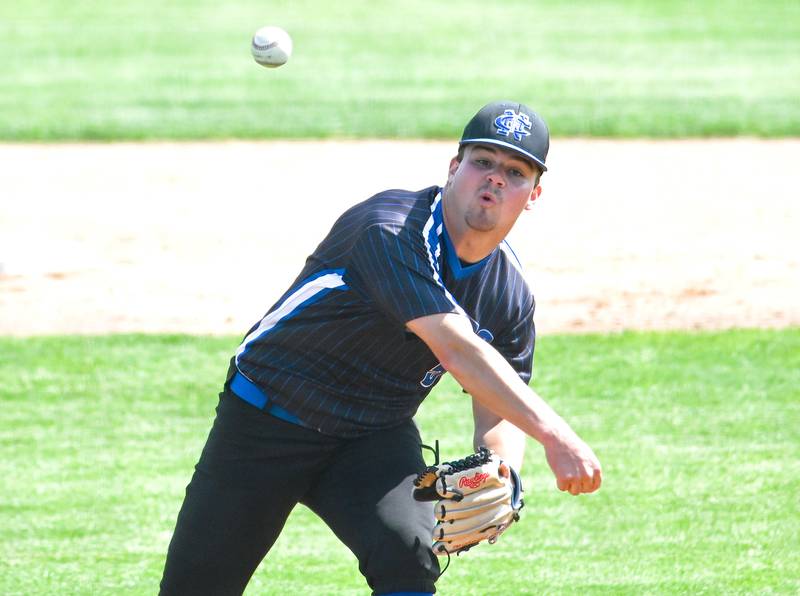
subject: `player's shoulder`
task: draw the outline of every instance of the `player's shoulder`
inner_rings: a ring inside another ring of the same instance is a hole
[[[430,205],[441,189],[437,186],[432,186],[421,190],[415,191],[400,189],[389,189],[376,194],[353,208],[354,213],[361,216],[366,227],[377,225],[404,225],[410,220],[426,220],[430,215]]]
[[[504,269],[504,275],[508,281],[508,287],[516,288],[519,295],[532,298],[532,293],[521,260],[516,252],[507,240],[503,240],[498,246],[497,254],[498,258],[499,266]]]
[[[374,243],[392,236],[403,234],[407,237],[413,237],[415,231],[424,228],[426,218],[430,218],[431,210],[430,205],[440,190],[437,186],[418,191],[395,189],[383,191],[351,207],[341,214],[315,252],[317,256],[323,255],[344,254],[359,242]]]
[[[334,247],[338,250],[345,250],[359,241],[374,242],[378,239],[394,236],[415,237],[425,226],[427,221],[431,216],[431,206],[441,189],[435,185],[419,191],[411,191],[399,189],[391,189],[376,194],[366,200],[351,207],[339,217],[321,246],[323,248]]]
[[[508,240],[503,239],[498,246],[498,255],[500,259],[504,263],[519,275],[524,278],[524,270],[520,258],[514,250]]]

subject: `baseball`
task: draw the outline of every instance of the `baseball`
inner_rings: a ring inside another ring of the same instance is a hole
[[[266,26],[257,30],[252,38],[251,47],[251,52],[254,59],[257,63],[265,67],[274,68],[282,65],[286,63],[291,55],[292,51],[292,40],[288,33],[280,27],[272,26]]]

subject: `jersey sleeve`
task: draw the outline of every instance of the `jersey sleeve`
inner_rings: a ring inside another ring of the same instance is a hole
[[[402,324],[420,317],[435,314],[463,311],[442,283],[438,268],[438,256],[435,250],[421,233],[414,233],[404,226],[390,224],[373,224],[361,232],[353,247],[347,271],[347,281],[351,288],[361,294],[381,312]]]
[[[533,318],[535,303],[531,295],[529,307],[524,309],[522,315],[497,338],[493,345],[514,369],[525,383],[529,382],[532,376],[533,356],[535,345],[535,326]]]

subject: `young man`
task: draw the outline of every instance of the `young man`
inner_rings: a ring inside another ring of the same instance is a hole
[[[440,376],[447,370],[472,397],[475,424],[474,444],[487,446],[517,470],[521,467],[526,433],[542,444],[559,489],[575,495],[598,490],[603,476],[596,455],[529,386],[534,343],[533,298],[505,237],[523,211],[531,208],[541,192],[540,180],[549,146],[549,133],[543,119],[523,104],[496,101],[482,108],[465,127],[457,156],[451,160],[444,188],[432,187],[416,192],[395,190],[383,192],[345,212],[311,256],[294,284],[243,339],[232,360],[214,423],[186,494],[169,549],[161,589],[162,594],[239,594],[279,534],[293,506],[302,502],[319,515],[358,558],[359,568],[375,594],[432,593],[440,569],[431,548],[433,516],[430,504],[412,499],[412,481],[425,466],[413,415]]]

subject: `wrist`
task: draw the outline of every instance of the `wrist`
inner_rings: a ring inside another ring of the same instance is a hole
[[[559,420],[560,424],[555,424],[549,425],[541,431],[541,438],[537,437],[540,443],[547,449],[560,447],[574,441],[575,433],[563,420]]]

